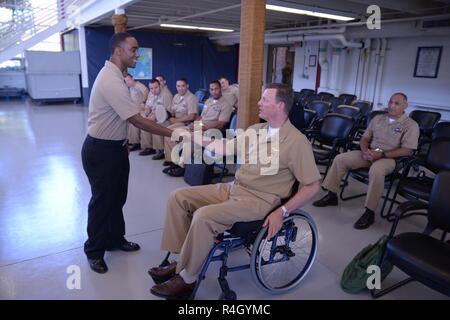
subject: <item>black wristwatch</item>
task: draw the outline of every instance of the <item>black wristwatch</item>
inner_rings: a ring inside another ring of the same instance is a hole
[[[382,158],[386,158],[386,155],[384,151],[382,153]]]

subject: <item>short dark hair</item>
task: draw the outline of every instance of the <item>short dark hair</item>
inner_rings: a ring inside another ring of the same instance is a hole
[[[406,95],[407,94],[405,94],[401,92],[396,92],[398,93],[394,93],[393,96],[395,95],[399,95],[403,97],[405,101],[408,101],[408,99]]]
[[[218,88],[221,88],[221,84],[220,84],[219,80],[213,80],[208,84],[212,85],[210,84],[216,84],[220,87]]]
[[[188,80],[185,78],[180,78],[176,81],[181,81],[185,82],[186,85],[188,85]]]
[[[160,83],[156,78],[152,78],[149,82],[150,84],[157,83],[159,86],[160,84]]]
[[[123,42],[128,38],[133,37],[132,35],[126,32],[119,32],[121,33],[116,33],[111,37],[110,42],[111,55],[113,55],[116,47],[117,48],[120,47]]]
[[[164,80],[166,80],[165,76],[161,74],[160,74],[156,76],[156,78],[160,77],[161,78]]]
[[[217,79],[219,80],[224,79],[228,81],[229,81],[227,77],[223,75],[222,75]]]
[[[286,115],[289,115],[291,109],[293,104],[294,99],[293,94],[293,88],[285,84],[277,83],[271,83],[267,85],[266,84],[266,89],[276,89],[276,97],[275,97],[277,102],[283,102],[285,105],[285,111]]]

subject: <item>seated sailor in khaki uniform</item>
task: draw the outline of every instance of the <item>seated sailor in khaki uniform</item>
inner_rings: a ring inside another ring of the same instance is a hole
[[[232,106],[226,98],[221,93],[221,87],[219,81],[215,80],[209,84],[210,99],[209,97],[205,103],[204,108],[200,116],[196,118],[196,124],[201,127],[202,131],[205,131],[209,129],[222,129],[229,123],[231,114],[233,110]],[[175,177],[184,176],[184,169],[176,164],[172,164],[171,166],[163,170],[163,172]],[[165,139],[165,150],[171,153],[176,144],[169,139]],[[191,132],[194,131],[194,122],[185,128]]]
[[[359,168],[370,167],[369,174],[369,182],[365,205],[365,211],[361,217],[354,223],[354,228],[359,229],[365,229],[374,223],[374,212],[383,194],[385,177],[394,171],[396,164],[394,159],[405,156],[411,156],[417,147],[420,131],[417,123],[405,114],[405,110],[408,106],[406,94],[400,93],[394,93],[390,99],[387,114],[377,115],[369,124],[360,142],[360,150],[350,151],[336,156],[329,171],[323,182],[322,186],[329,191],[327,195],[321,199],[313,203],[314,206],[321,207],[333,205],[338,205],[337,194],[340,188],[341,180],[349,169],[355,169]]]
[[[167,109],[170,107],[171,101],[168,96],[163,94],[159,81],[156,79],[150,79],[149,85],[151,93],[148,98],[145,105],[145,112],[144,116],[151,120],[165,127],[167,127],[171,124],[168,120],[168,114]],[[152,158],[155,160],[164,159],[164,150],[163,152],[164,144],[164,138],[161,136],[149,133],[145,131],[141,131],[141,145],[144,149],[138,155],[144,156],[158,153]]]
[[[281,228],[283,219],[289,212],[305,205],[320,189],[320,174],[315,163],[311,145],[307,138],[290,123],[288,116],[293,100],[293,92],[290,87],[280,84],[272,84],[267,86],[258,104],[260,117],[267,120],[267,123],[256,124],[247,129],[246,134],[251,131],[261,136],[252,146],[269,148],[271,157],[269,164],[258,161],[251,163],[243,163],[237,172],[235,182],[184,188],[172,192],[167,203],[167,214],[160,249],[180,254],[178,262],[174,262],[167,267],[156,267],[149,270],[150,275],[155,279],[166,281],[152,287],[151,292],[155,295],[166,298],[179,298],[190,294],[203,264],[214,243],[215,236],[230,228],[235,222],[265,219],[264,225],[268,225],[268,238],[272,238]],[[243,141],[239,137],[226,142],[218,138],[205,147],[217,152],[225,146],[226,155],[235,150],[235,141]],[[301,186],[298,191],[284,206],[280,207],[281,199],[291,196],[292,186],[297,179]],[[244,159],[252,158],[249,148],[245,148]]]

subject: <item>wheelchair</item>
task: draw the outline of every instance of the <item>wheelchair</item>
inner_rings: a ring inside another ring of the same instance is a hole
[[[192,294],[189,299],[193,300],[201,284],[205,277],[210,264],[217,261],[221,262],[218,281],[222,291],[218,300],[236,300],[238,295],[230,288],[226,278],[229,272],[233,272],[250,269],[252,278],[257,286],[262,290],[271,294],[279,294],[289,291],[298,285],[307,274],[313,264],[317,254],[318,238],[317,228],[314,221],[309,214],[301,210],[294,210],[283,222],[282,226],[278,233],[271,239],[266,239],[268,227],[262,227],[264,220],[235,223],[232,228],[216,236],[215,243],[205,260]],[[250,257],[250,264],[229,267],[227,263],[230,253],[240,249],[245,249]],[[170,251],[159,267],[166,266],[170,263],[168,259]]]

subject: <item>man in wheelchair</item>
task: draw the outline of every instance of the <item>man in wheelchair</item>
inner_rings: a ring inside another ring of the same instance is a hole
[[[396,93],[391,96],[388,106],[388,113],[377,115],[371,120],[360,141],[360,150],[354,150],[336,156],[324,180],[322,186],[329,192],[323,198],[314,202],[314,206],[321,207],[338,205],[337,194],[340,188],[341,180],[349,169],[369,168],[368,175],[369,179],[365,205],[365,212],[354,224],[354,229],[365,229],[374,223],[374,212],[383,194],[385,177],[394,171],[396,164],[395,159],[411,156],[417,147],[420,131],[417,123],[404,112],[408,106],[407,97],[404,93]]]
[[[161,244],[161,250],[179,254],[179,260],[165,267],[154,267],[148,271],[157,284],[152,287],[151,293],[157,296],[170,299],[189,296],[194,288],[204,262],[214,244],[216,236],[231,228],[235,222],[260,220],[266,218],[264,224],[268,226],[268,239],[272,238],[280,229],[284,219],[292,211],[305,205],[320,189],[320,174],[316,166],[311,146],[307,138],[290,123],[288,116],[293,100],[293,89],[283,84],[270,84],[266,88],[258,104],[260,117],[268,122],[251,126],[248,130],[256,130],[263,139],[259,139],[256,148],[265,144],[271,155],[271,162],[277,157],[277,169],[266,172],[267,164],[259,160],[251,164],[244,161],[235,176],[235,182],[177,189],[170,195],[167,205],[167,212]],[[217,140],[207,146],[217,151],[220,145],[227,151],[236,147],[233,140],[233,148],[229,142]],[[280,207],[281,200],[289,196],[295,181],[299,181],[301,186],[298,191],[284,206]],[[245,159],[249,159],[251,153],[256,149],[246,148]]]

